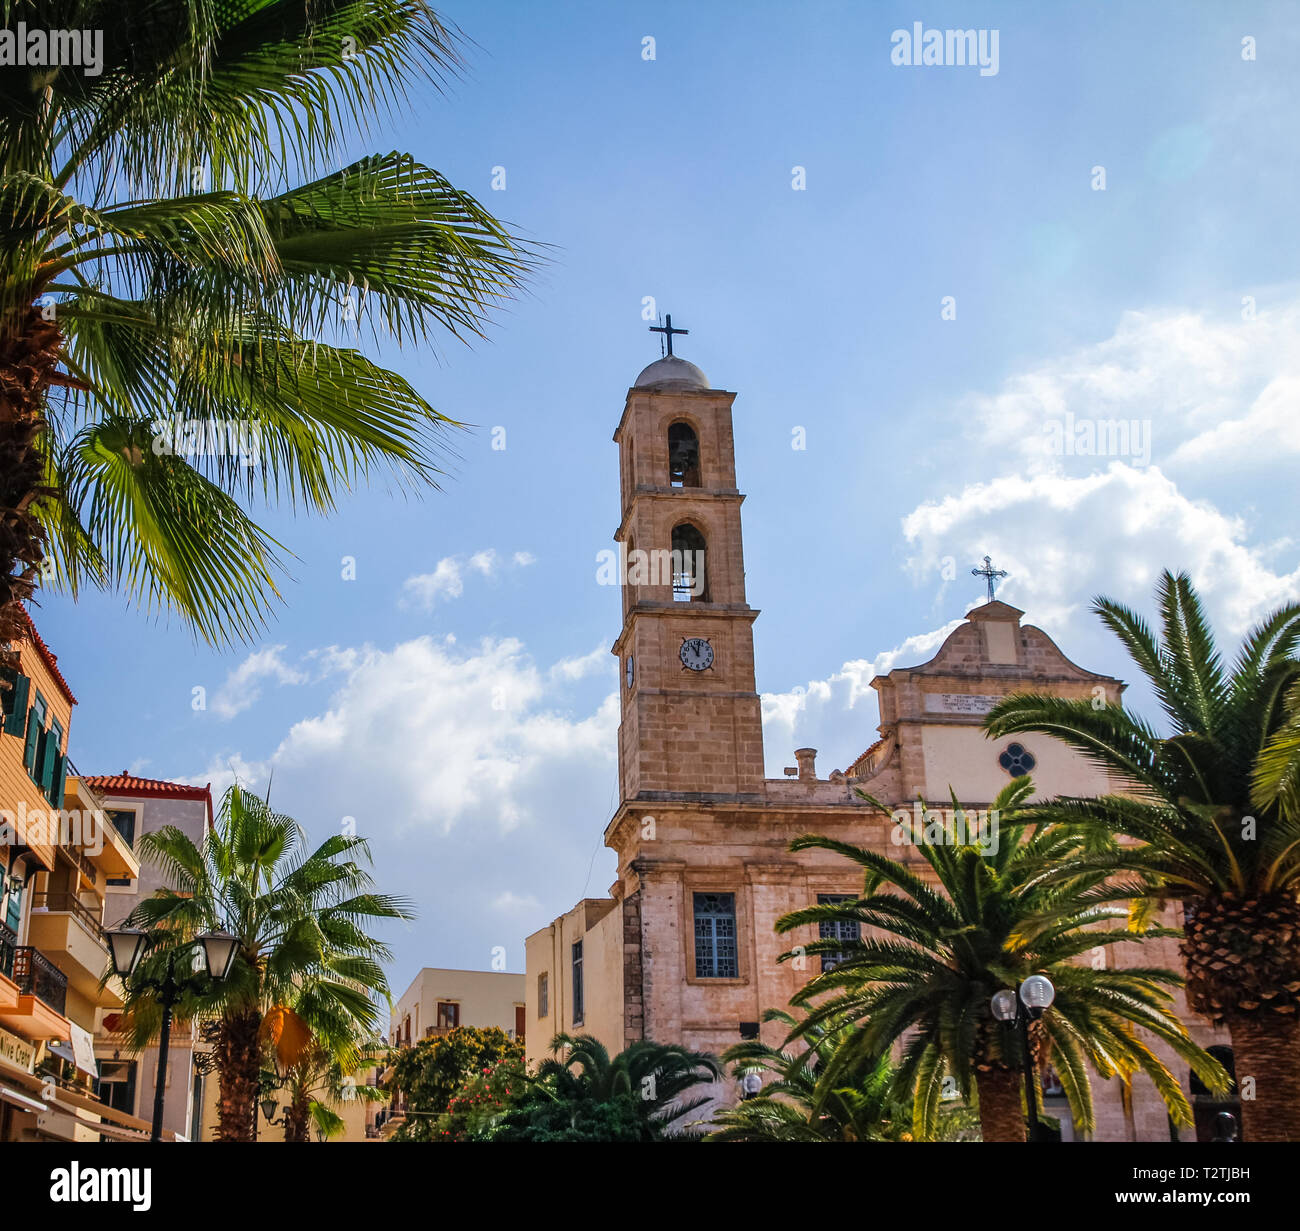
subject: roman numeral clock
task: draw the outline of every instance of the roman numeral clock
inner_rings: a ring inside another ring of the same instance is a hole
[[[679,658],[686,669],[697,672],[701,672],[712,668],[714,661],[714,651],[708,639],[697,637],[691,637],[683,640],[679,653]]]

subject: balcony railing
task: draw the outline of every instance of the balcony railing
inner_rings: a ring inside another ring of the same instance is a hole
[[[17,935],[5,924],[0,921],[0,972],[7,977],[12,978],[14,955],[17,944]]]
[[[87,906],[76,895],[66,892],[38,892],[33,897],[33,909],[57,913],[72,913],[96,936],[103,940],[103,932],[100,914]]]
[[[67,976],[33,946],[14,946],[13,953],[12,979],[23,993],[34,995],[58,1014],[63,1015],[66,1009]]]

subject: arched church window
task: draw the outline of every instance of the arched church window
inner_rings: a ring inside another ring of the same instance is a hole
[[[1034,768],[1036,764],[1036,758],[1019,743],[1012,743],[999,755],[999,763],[1006,772],[1014,778],[1029,774]]]
[[[695,431],[689,424],[682,422],[673,422],[668,429],[669,473],[671,487],[700,487],[699,454],[699,442]]]
[[[678,602],[708,602],[705,539],[699,529],[690,523],[681,523],[672,530],[671,551],[673,599]]]

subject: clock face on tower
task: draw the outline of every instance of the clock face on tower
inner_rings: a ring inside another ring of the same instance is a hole
[[[714,663],[714,651],[708,640],[697,637],[685,639],[678,654],[685,668],[694,671],[703,671],[709,669]]]

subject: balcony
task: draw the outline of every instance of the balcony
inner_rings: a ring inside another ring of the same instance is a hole
[[[6,925],[0,922],[0,1013],[16,1009],[22,994],[17,984],[12,978],[14,957],[14,951],[17,946],[17,935]]]
[[[0,991],[12,984],[18,993],[13,1004],[0,993],[0,1024],[31,1040],[68,1038],[70,1025],[65,1015],[68,983],[67,976],[45,955],[31,945],[21,946],[11,943],[12,933],[6,928],[0,938],[0,974],[5,980]]]
[[[55,962],[75,989],[98,1006],[118,1008],[122,1002],[114,982],[101,989],[100,981],[110,962],[98,912],[70,892],[45,892],[34,894],[29,926],[29,938],[36,947]]]

